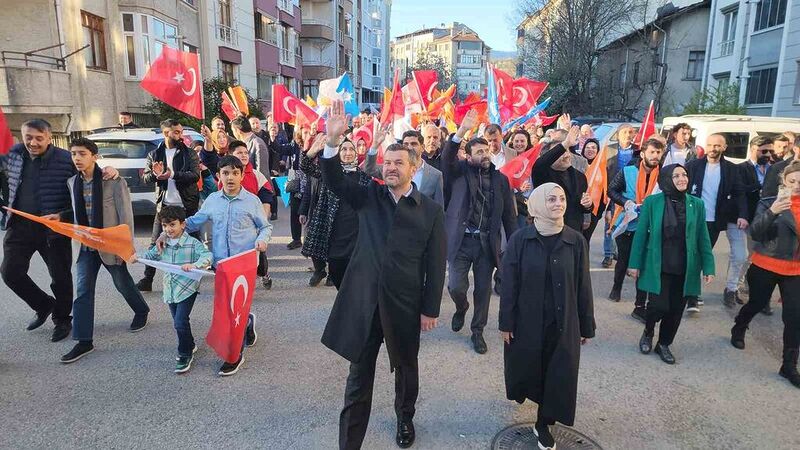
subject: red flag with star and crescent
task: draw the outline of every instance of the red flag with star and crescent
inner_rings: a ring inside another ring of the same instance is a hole
[[[256,275],[258,263],[257,251],[253,249],[219,261],[216,267],[214,305],[212,323],[206,338],[206,343],[226,362],[233,363],[237,361],[241,352],[256,283]]]
[[[504,165],[499,171],[508,178],[510,186],[514,189],[520,189],[526,180],[530,182],[533,165],[540,155],[542,144],[538,144],[519,155]]]
[[[141,87],[163,102],[187,114],[200,119],[204,119],[203,84],[200,76],[199,59],[197,53],[185,52],[164,46],[162,52],[152,64],[140,83]]]
[[[0,155],[4,155],[8,153],[11,148],[14,144],[14,139],[7,122],[4,113],[0,107]]]

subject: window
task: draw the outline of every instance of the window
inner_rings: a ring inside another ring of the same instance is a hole
[[[717,83],[717,89],[720,90],[726,89],[730,84],[730,72],[726,72],[724,73],[712,75],[714,79]]]
[[[276,83],[277,79],[277,75],[263,72],[259,72],[257,75],[257,95],[259,99],[266,99],[271,97],[272,86]]]
[[[198,54],[198,47],[191,45],[192,44],[183,43],[183,51],[186,52]]]
[[[764,29],[783,24],[785,19],[785,15],[787,6],[787,0],[762,0],[757,3],[755,15],[755,22],[754,31],[758,31]]]
[[[193,7],[196,6],[196,1],[198,0],[181,0],[188,5],[193,6]]]
[[[690,51],[687,69],[686,79],[697,80],[701,78],[702,76],[704,61],[704,51]]]
[[[130,78],[139,78],[144,75],[152,60],[159,56],[163,47],[182,48],[187,51],[196,47],[186,44],[182,47],[178,47],[178,36],[177,27],[154,17],[145,14],[123,13],[122,17],[126,67],[126,76]]]
[[[217,23],[224,26],[231,27],[232,22],[231,18],[232,18],[231,4],[230,0],[218,0],[217,19]]]
[[[89,46],[85,49],[86,64],[88,68],[107,70],[104,33],[104,19],[81,10],[81,15],[84,44]]]
[[[748,151],[750,137],[748,132],[721,132],[717,134],[723,135],[726,140],[727,146],[725,153],[726,158],[733,158],[746,159]]]
[[[304,79],[303,82],[303,93],[302,91],[303,96],[309,96],[313,98],[317,98],[319,89],[319,80]]]
[[[237,78],[236,73],[237,65],[221,61],[219,61],[220,67],[221,76],[224,82],[228,84],[235,84]]]
[[[463,55],[459,55],[459,63],[466,64],[479,64],[480,62],[480,57],[477,55],[473,55],[461,54]]]
[[[796,79],[795,82],[794,96],[793,103],[796,105],[800,104],[800,61],[797,61]]]
[[[277,46],[278,44],[278,35],[277,28],[278,26],[276,20],[259,12],[255,12],[255,38]]]
[[[745,103],[750,105],[755,104],[769,104],[773,103],[777,73],[777,67],[749,72],[747,83],[747,89],[745,99]]]
[[[730,56],[733,52],[734,46],[738,12],[738,8],[724,12],[723,13],[723,23],[722,36],[719,45],[719,52],[720,56]]]
[[[632,80],[633,78],[633,84],[638,86],[639,79],[639,75],[640,61],[639,63],[638,61],[634,63]]]

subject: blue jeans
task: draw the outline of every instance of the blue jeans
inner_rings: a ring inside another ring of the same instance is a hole
[[[123,297],[136,315],[141,315],[149,313],[149,308],[135,284],[129,272],[125,263],[118,265],[107,265],[103,263],[98,252],[86,250],[82,248],[77,261],[77,295],[73,304],[73,340],[85,342],[91,342],[93,338],[95,300],[95,290],[98,273],[101,265],[105,267],[111,276],[116,289]]]
[[[604,257],[610,258],[614,256],[615,250],[615,244],[614,240],[609,232],[608,233],[609,228],[609,224],[603,217],[604,225],[604,234],[603,245]]]
[[[194,293],[189,297],[181,302],[168,304],[173,319],[174,327],[176,331],[178,339],[178,355],[182,357],[188,357],[192,355],[195,343],[191,330],[190,321],[190,315],[198,293]]]

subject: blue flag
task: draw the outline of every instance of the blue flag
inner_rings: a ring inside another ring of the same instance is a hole
[[[487,65],[488,76],[487,87],[487,96],[488,114],[490,122],[494,124],[501,124],[501,119],[499,109],[498,97],[495,80],[493,66],[491,65]]]
[[[288,179],[286,175],[281,177],[273,177],[281,193],[281,198],[285,206],[288,207],[290,206],[291,193],[286,191],[286,186]]]
[[[352,82],[348,74],[346,73],[342,75],[341,80],[336,90],[337,93],[340,94],[344,103],[345,113],[353,117],[357,116],[360,112]]]
[[[551,98],[548,98],[542,102],[538,104],[533,106],[526,114],[515,119],[510,121],[502,127],[503,132],[505,132],[509,129],[515,125],[524,124],[530,120],[542,111],[549,105]]]

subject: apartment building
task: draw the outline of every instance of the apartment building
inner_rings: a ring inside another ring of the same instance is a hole
[[[360,80],[361,93],[360,102],[363,107],[373,106],[378,109],[383,97],[383,89],[392,82],[389,76],[389,29],[391,6],[391,0],[363,0],[365,6],[362,10],[361,19],[361,61]]]
[[[353,73],[353,54],[355,46],[354,33],[354,21],[356,6],[352,0],[301,0],[302,26],[300,37],[300,42],[303,58],[303,83],[302,94],[316,98],[320,81],[337,77],[344,72]]]
[[[203,44],[204,29],[200,25],[200,12],[195,4],[198,0],[182,0],[166,3],[155,0],[84,0],[80,2],[40,0],[4,0],[0,26],[0,104],[7,116],[12,130],[17,130],[23,121],[39,116],[50,121],[56,133],[63,134],[117,124],[117,111],[126,110],[143,113],[143,106],[152,99],[138,84],[149,66],[165,46],[198,52]],[[25,32],[20,32],[23,23]]]
[[[427,28],[397,37],[391,44],[391,68],[399,68],[402,74],[407,75],[411,69],[417,66],[418,61],[431,54],[442,59],[447,70],[452,74],[457,87],[458,94],[463,96],[472,91],[480,92],[486,88],[487,75],[486,71],[487,63],[491,50],[480,38],[478,34],[465,25],[455,22],[447,26],[443,24],[437,28]]]
[[[800,0],[712,0],[706,52],[708,56],[704,69],[703,84],[704,88],[714,88],[731,83],[740,83],[740,103],[746,107],[749,115],[800,117]]]
[[[265,110],[270,109],[272,85],[277,84],[284,84],[289,91],[296,95],[301,94],[303,66],[300,41],[302,17],[298,0],[250,0],[254,5],[255,11],[251,19],[255,25],[254,35],[255,41],[254,75],[257,88],[252,92],[256,92],[259,102]]]

